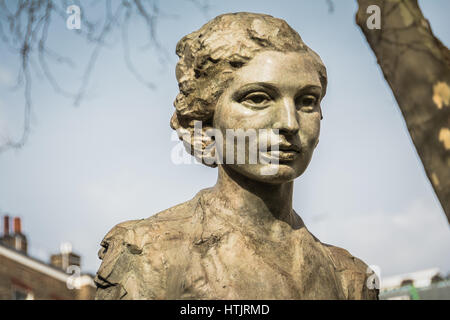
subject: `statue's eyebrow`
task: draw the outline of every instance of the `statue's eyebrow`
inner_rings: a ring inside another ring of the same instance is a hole
[[[297,91],[296,97],[297,97],[305,92],[310,91],[315,92],[319,95],[319,99],[321,97],[322,93],[322,87],[318,85],[306,85],[306,86],[299,88]]]

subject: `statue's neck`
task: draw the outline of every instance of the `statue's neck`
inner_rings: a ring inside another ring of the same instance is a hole
[[[252,180],[244,176],[229,168],[219,165],[219,171],[217,183],[211,191],[215,197],[219,199],[233,212],[242,216],[242,219],[247,220],[251,223],[257,223],[270,224],[277,220],[286,222],[294,229],[300,228],[303,224],[299,216],[294,213],[292,206],[293,181],[280,184],[274,184],[264,183]]]

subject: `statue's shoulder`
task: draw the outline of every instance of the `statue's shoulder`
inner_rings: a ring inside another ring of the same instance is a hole
[[[169,247],[164,245],[169,241],[183,241],[189,238],[184,235],[189,230],[186,226],[192,222],[202,192],[199,192],[193,199],[167,209],[145,219],[133,220],[122,222],[113,227],[105,236],[101,242],[101,246],[98,255],[102,262],[95,279],[97,289],[96,299],[119,299],[130,296],[127,292],[126,288],[132,286],[134,273],[139,273],[143,263],[148,263],[148,261],[144,261],[140,258],[145,254],[146,257],[154,257],[153,266],[155,270],[164,269],[158,266],[159,262],[165,259],[155,259],[159,254],[163,254],[162,250],[158,250],[158,248]],[[171,245],[171,249],[179,246]]]
[[[367,265],[360,259],[354,256],[347,250],[340,247],[324,243],[322,243],[326,249],[330,252],[334,263],[338,271],[350,270],[356,272],[361,273],[365,273],[367,269]]]
[[[147,218],[127,221],[120,223],[115,226],[106,234],[101,243],[102,248],[109,248],[112,243],[126,244],[129,246],[143,247],[145,244],[153,241],[157,238],[159,241],[164,240],[165,236],[177,231],[182,232],[186,230],[183,226],[191,221],[198,206],[199,200],[202,194],[203,189],[192,199],[157,213]],[[100,259],[104,256],[99,253]]]
[[[368,281],[369,277],[372,276],[372,272],[368,265],[345,249],[335,246],[323,243],[322,244],[325,249],[330,253],[330,257],[337,273],[341,281],[343,288],[347,295],[348,299],[361,299],[374,300],[378,299],[378,290],[369,288]]]

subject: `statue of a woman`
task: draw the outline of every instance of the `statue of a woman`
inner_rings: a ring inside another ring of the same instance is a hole
[[[320,103],[325,94],[327,80],[325,67],[317,54],[305,45],[300,37],[285,21],[261,14],[245,13],[219,15],[196,31],[184,37],[177,45],[176,52],[180,59],[175,69],[180,91],[174,103],[176,110],[171,120],[171,125],[190,152],[199,160],[212,167],[218,167],[218,178],[215,187],[202,190],[191,200],[144,219],[124,222],[114,227],[103,239],[99,256],[103,261],[97,273],[97,299],[377,299],[377,291],[369,289],[366,283],[368,272],[366,264],[343,249],[323,243],[308,231],[301,218],[292,208],[293,180],[302,174],[308,165],[319,139],[321,112]],[[257,142],[257,163],[251,161],[250,141]],[[249,133],[244,139],[244,149],[233,144],[242,132]],[[211,129],[216,130],[216,135],[206,134]],[[221,134],[224,139],[216,139]]]

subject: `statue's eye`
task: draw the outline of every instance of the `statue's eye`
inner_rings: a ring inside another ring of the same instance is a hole
[[[245,96],[240,102],[244,104],[251,107],[257,107],[261,108],[266,107],[271,100],[271,97],[267,94],[263,92],[254,92]]]
[[[314,110],[318,102],[318,100],[316,96],[307,94],[309,95],[303,95],[296,99],[296,105],[298,110],[307,111],[305,112],[310,112]]]

